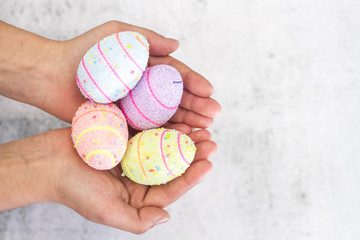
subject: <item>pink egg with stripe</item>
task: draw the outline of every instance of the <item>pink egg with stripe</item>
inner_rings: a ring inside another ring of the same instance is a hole
[[[145,185],[155,185],[164,184],[182,175],[189,167],[195,156],[196,148],[194,143],[189,136],[181,132],[171,129],[158,128],[158,129],[145,130],[139,133],[129,140],[127,149],[122,161],[121,164],[123,171],[123,175],[126,176],[134,182]]]
[[[141,77],[147,65],[149,56],[149,45],[146,38],[140,33],[128,31],[116,33],[106,37],[97,43],[87,51],[79,64],[76,79],[77,84],[82,94],[92,102],[103,103],[111,103],[127,95],[130,90],[135,86]]]
[[[174,67],[167,65],[156,65],[145,70],[145,71],[135,88],[130,91],[128,95],[117,102],[120,108],[123,112],[130,126],[138,130],[142,130],[154,128],[158,128],[166,123],[174,114],[178,108],[183,94],[183,82],[180,74]]]
[[[72,132],[71,134],[74,146],[82,159],[90,166],[99,170],[106,170],[115,167],[122,159],[127,147],[128,133],[128,129],[125,117],[119,108],[114,103],[104,104],[99,104],[88,101],[80,106],[73,117],[72,124]]]

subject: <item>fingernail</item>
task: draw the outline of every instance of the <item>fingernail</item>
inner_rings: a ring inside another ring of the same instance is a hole
[[[180,42],[176,39],[172,38],[166,38],[169,40],[179,43]]]
[[[176,48],[178,48],[180,43],[179,42],[178,40],[172,38],[168,38],[166,39],[170,40],[175,44]]]
[[[165,223],[169,221],[170,219],[166,217],[162,217],[158,219],[155,223],[155,225],[157,225]]]

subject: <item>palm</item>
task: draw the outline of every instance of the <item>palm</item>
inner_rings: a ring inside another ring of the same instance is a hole
[[[212,118],[219,112],[220,108],[219,104],[209,97],[212,93],[212,86],[207,80],[182,63],[168,55],[176,49],[176,44],[148,30],[129,25],[122,23],[119,24],[107,23],[91,30],[83,35],[63,43],[58,46],[60,54],[56,58],[54,64],[56,64],[47,83],[47,92],[52,94],[47,94],[41,108],[48,112],[65,121],[70,122],[77,108],[86,100],[76,85],[75,79],[78,65],[87,50],[102,38],[111,34],[117,31],[130,30],[138,31],[144,34],[148,39],[150,43],[150,54],[149,65],[168,64],[173,66],[181,73],[184,83],[184,94],[180,106],[178,110],[170,121],[170,123],[178,123],[185,124],[191,127],[206,128],[212,124]]]
[[[138,31],[146,36],[150,44],[150,52],[149,65],[168,64],[176,68],[182,76],[184,84],[184,93],[178,110],[165,127],[177,129],[189,135],[196,144],[197,150],[194,161],[186,172],[180,177],[164,185],[150,187],[137,184],[125,177],[121,177],[122,170],[120,166],[108,171],[98,171],[87,166],[80,158],[73,147],[70,136],[70,129],[64,129],[56,130],[51,132],[57,159],[59,164],[55,169],[60,169],[59,192],[62,193],[58,201],[70,207],[88,219],[107,225],[134,232],[143,232],[149,228],[161,217],[168,217],[168,213],[162,209],[172,203],[200,181],[211,168],[211,163],[207,160],[216,150],[216,144],[212,142],[210,133],[206,130],[201,130],[193,132],[192,128],[205,128],[211,125],[214,117],[220,112],[220,106],[216,101],[210,98],[212,91],[212,86],[205,78],[193,71],[187,66],[168,55],[177,48],[176,42],[164,38],[151,31],[122,23],[106,23],[74,39],[64,42],[58,46],[61,50],[47,86],[48,93],[44,99],[42,109],[65,121],[70,122],[77,108],[86,100],[77,88],[75,78],[79,61],[88,49],[104,37],[118,31],[129,30]]]
[[[198,150],[193,163],[185,174],[178,178],[164,185],[156,186],[146,186],[135,183],[125,177],[121,177],[122,170],[120,165],[111,170],[105,171],[99,171],[91,168],[85,164],[77,154],[73,146],[70,136],[70,128],[55,130],[50,132],[54,151],[55,149],[54,157],[61,166],[59,186],[59,192],[63,193],[58,201],[70,207],[85,217],[93,221],[112,226],[124,228],[124,223],[139,222],[142,220],[155,217],[160,214],[168,214],[162,209],[177,199],[193,186],[200,181],[211,168],[211,164],[206,160],[212,152],[207,149],[212,146],[209,140],[209,132],[206,130],[197,131],[190,134],[196,145]],[[131,227],[137,224],[132,224],[128,230],[133,231]],[[118,216],[127,216],[120,219]]]

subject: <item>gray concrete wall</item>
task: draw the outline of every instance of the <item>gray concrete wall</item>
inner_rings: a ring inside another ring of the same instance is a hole
[[[60,40],[68,39],[109,20],[119,20],[146,27],[180,41],[180,48],[174,55],[210,80],[215,87],[214,97],[223,105],[223,114],[217,118],[211,131],[220,148],[212,160],[215,169],[203,182],[167,209],[172,217],[171,221],[139,236],[90,222],[64,206],[51,203],[42,203],[0,213],[0,240],[21,239],[192,239],[292,240],[309,239],[315,240],[360,239],[360,16],[360,2],[356,0],[231,0],[227,1],[205,0],[172,1],[158,0],[147,1],[125,0],[98,1],[0,0],[0,19],[9,23],[49,38]],[[29,136],[68,125],[33,107],[0,97],[0,143]]]

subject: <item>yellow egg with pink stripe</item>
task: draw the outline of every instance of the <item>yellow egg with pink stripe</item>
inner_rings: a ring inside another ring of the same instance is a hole
[[[126,150],[128,137],[128,129],[125,117],[119,108],[114,103],[106,104],[99,104],[88,101],[80,106],[73,117],[72,124],[72,138],[75,148],[82,159],[90,166],[96,169],[105,170],[115,167],[121,160]]]
[[[123,171],[123,176],[125,176],[137,183],[145,185],[155,185],[164,184],[182,175],[190,165],[194,158],[196,150],[195,144],[190,137],[183,133],[172,129],[159,128],[140,132],[128,141],[128,147],[121,163]]]
[[[80,62],[78,67],[76,79],[77,84],[82,94],[92,102],[103,103],[111,103],[127,95],[130,90],[135,86],[142,75],[147,65],[149,56],[149,44],[144,36],[140,33],[129,31],[125,31],[112,34],[104,38],[89,49]]]

